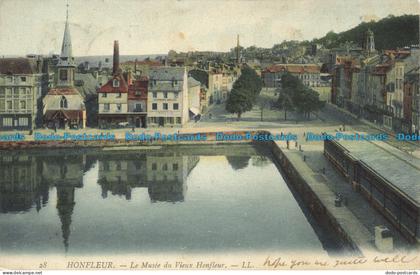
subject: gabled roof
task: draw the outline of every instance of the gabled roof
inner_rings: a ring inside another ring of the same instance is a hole
[[[98,93],[127,93],[128,91],[128,87],[127,83],[122,74],[119,74],[115,75],[104,85],[98,90]],[[119,87],[113,87],[113,82],[115,79],[119,81]]]
[[[23,58],[0,58],[0,74],[36,74],[37,72],[35,63],[33,59]]]

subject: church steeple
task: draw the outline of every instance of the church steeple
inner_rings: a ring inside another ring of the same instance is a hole
[[[72,54],[72,47],[70,34],[69,21],[69,5],[67,1],[66,20],[63,39],[60,57],[57,66],[57,72],[55,77],[56,81],[56,87],[74,87],[75,66],[74,58]]]
[[[74,59],[72,53],[72,47],[70,31],[68,18],[69,16],[69,5],[67,1],[66,10],[66,20],[63,39],[60,57],[60,62],[59,60],[58,66],[75,66]]]

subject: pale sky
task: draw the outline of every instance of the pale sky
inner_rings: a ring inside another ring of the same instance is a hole
[[[70,25],[74,56],[95,55],[112,55],[113,40],[119,40],[121,55],[146,54],[159,54],[166,53],[171,49],[178,51],[200,50],[227,51],[236,45],[236,34],[240,35],[241,45],[247,47],[253,45],[261,47],[270,47],[284,40],[294,39],[298,40],[311,39],[322,36],[330,30],[338,32],[354,27],[363,21],[376,20],[390,15],[419,14],[419,0],[258,0],[145,0],[69,0],[70,10]],[[59,53],[62,41],[66,10],[66,0],[0,0],[0,55],[18,55]]]

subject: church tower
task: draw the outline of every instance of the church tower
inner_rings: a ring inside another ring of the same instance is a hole
[[[370,54],[376,51],[375,48],[374,37],[374,33],[369,29],[368,29],[365,35],[365,51],[369,54]]]
[[[49,89],[48,93],[43,99],[43,120],[45,125],[50,128],[60,128],[64,129],[73,128],[84,128],[86,125],[86,112],[84,98],[74,86],[76,65],[72,53],[72,47],[69,23],[69,6],[67,2],[65,27],[60,57],[56,65],[53,87]]]
[[[63,39],[60,57],[57,66],[56,79],[55,77],[56,83],[56,87],[74,87],[74,83],[75,67],[76,67],[72,53],[72,46],[68,18],[69,10],[69,6],[67,3],[66,20]]]

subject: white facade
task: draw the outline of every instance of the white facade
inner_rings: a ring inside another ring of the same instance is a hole
[[[173,68],[164,67],[160,68],[156,68],[156,70],[151,72],[149,83],[149,88],[147,104],[147,108],[148,126],[180,126],[185,124],[189,120],[188,91],[188,80],[187,73],[185,68]]]
[[[98,96],[98,100],[99,108],[98,110],[99,114],[123,114],[128,112],[127,97],[127,93],[99,93]]]

